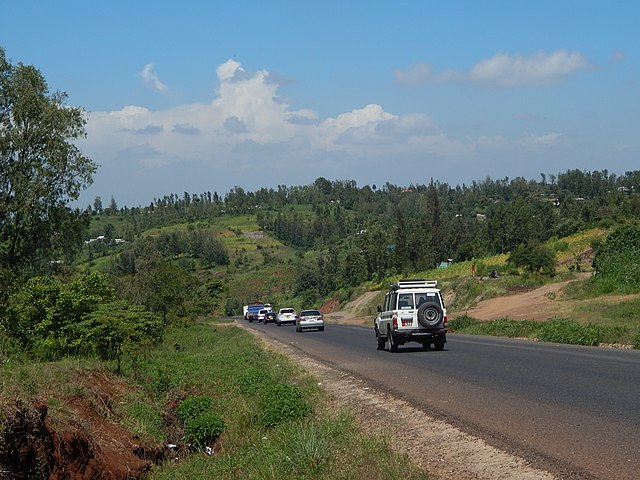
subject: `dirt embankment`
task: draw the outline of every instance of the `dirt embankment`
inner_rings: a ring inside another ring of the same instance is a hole
[[[31,403],[17,400],[4,408],[5,428],[0,433],[0,478],[46,478],[50,480],[79,480],[83,479],[108,480],[133,480],[146,478],[153,463],[162,460],[165,454],[162,447],[157,445],[146,445],[128,430],[114,421],[114,406],[128,389],[127,385],[106,374],[93,372],[85,375],[78,375],[73,381],[77,393],[66,395],[54,393],[40,395],[51,403],[63,405],[64,413],[51,418],[47,404],[41,400],[35,400]]]
[[[514,320],[537,320],[542,321],[554,318],[570,317],[582,320],[576,310],[576,306],[581,306],[583,311],[589,311],[583,307],[593,304],[614,304],[638,298],[638,294],[624,295],[610,295],[589,299],[574,300],[566,299],[564,295],[564,288],[572,282],[585,280],[591,276],[591,272],[577,273],[574,279],[561,282],[551,283],[538,288],[531,289],[513,290],[511,294],[480,301],[475,306],[457,311],[448,311],[449,320],[465,315],[484,321],[507,318]],[[381,292],[367,292],[341,307],[337,302],[328,302],[321,308],[328,322],[341,324],[372,325],[375,316],[374,309],[375,300],[381,298]],[[445,294],[445,304],[451,304],[456,292],[450,291]],[[491,282],[495,280],[486,278],[478,281]]]

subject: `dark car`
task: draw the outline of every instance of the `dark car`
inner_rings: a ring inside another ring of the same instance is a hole
[[[263,320],[265,324],[270,322],[275,323],[277,319],[277,315],[275,312],[271,311],[270,311],[266,313]]]

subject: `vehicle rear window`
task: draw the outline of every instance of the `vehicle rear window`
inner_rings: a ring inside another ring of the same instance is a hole
[[[439,294],[436,292],[427,292],[423,293],[415,293],[416,306],[419,308],[423,303],[428,302],[433,302],[437,304],[441,304]]]
[[[317,310],[308,310],[301,312],[300,316],[319,316],[322,314]]]
[[[402,293],[398,295],[398,309],[403,310],[409,310],[414,308],[413,293]]]
[[[283,309],[280,311],[282,314],[286,314],[295,313],[295,310],[291,308],[292,309]]]

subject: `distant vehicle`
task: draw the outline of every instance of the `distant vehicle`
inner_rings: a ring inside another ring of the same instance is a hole
[[[243,308],[244,312],[244,318],[250,322],[258,319],[258,312],[265,308],[263,302],[252,302]]]
[[[319,331],[324,331],[324,321],[323,316],[321,312],[317,310],[302,310],[296,320],[296,331],[301,333],[303,329],[315,328]]]
[[[259,323],[264,321],[266,317],[266,316],[270,311],[271,310],[265,308],[260,310],[259,310],[257,314],[257,319]]]
[[[280,326],[284,324],[295,324],[297,316],[294,308],[283,308],[279,310],[276,321],[277,326]]]
[[[273,311],[272,310],[266,313],[263,321],[265,324],[270,322],[275,323],[277,319],[277,314]]]
[[[446,342],[447,326],[447,313],[441,293],[435,280],[411,279],[404,279],[392,284],[389,291],[386,295],[382,306],[378,306],[378,314],[374,322],[377,350],[384,350],[387,342],[392,352],[398,351],[398,346],[408,342],[419,342],[425,350],[433,345],[437,351],[443,350]]]

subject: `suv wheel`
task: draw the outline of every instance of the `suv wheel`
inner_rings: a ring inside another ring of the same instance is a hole
[[[426,328],[433,327],[437,325],[441,322],[443,317],[443,313],[441,307],[437,303],[433,302],[427,302],[420,306],[417,313],[417,317],[419,322],[422,326]]]
[[[440,351],[444,350],[444,347],[446,342],[445,337],[439,337],[435,340],[434,344],[435,350]]]
[[[377,350],[384,350],[385,348],[386,340],[385,338],[380,336],[379,330],[376,327],[375,332],[376,334]]]
[[[398,345],[395,340],[393,336],[393,334],[391,330],[389,330],[388,333],[387,337],[389,344],[389,348],[391,352],[397,352],[398,350]]]

